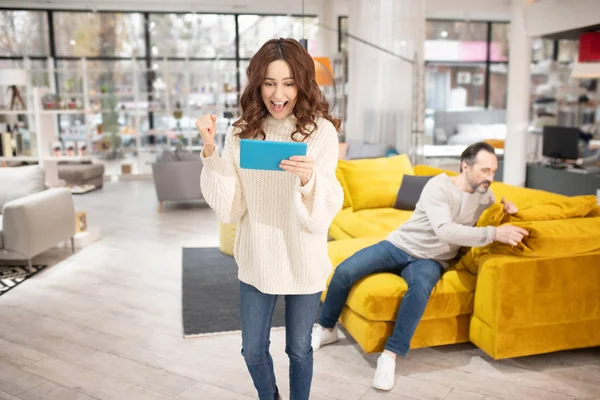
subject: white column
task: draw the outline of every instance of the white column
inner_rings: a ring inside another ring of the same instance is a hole
[[[349,34],[361,39],[348,38],[349,48],[349,74],[348,119],[345,128],[348,141],[363,141],[396,147],[401,152],[409,152],[411,145],[411,133],[413,129],[414,101],[413,95],[414,67],[409,61],[415,59],[415,54],[422,52],[423,42],[422,32],[425,22],[423,0],[351,0],[349,18]],[[373,45],[364,44],[361,40],[365,41]]]
[[[531,41],[526,31],[525,20],[525,0],[512,0],[512,10],[509,41],[510,47],[507,98],[507,134],[504,151],[504,170],[503,181],[508,184],[525,187],[528,140],[529,113],[531,46]]]
[[[337,32],[338,26],[338,15],[336,15],[336,0],[321,0],[318,15],[319,24],[320,24],[318,31],[318,37],[317,56],[326,57],[331,57],[338,52],[338,36]]]

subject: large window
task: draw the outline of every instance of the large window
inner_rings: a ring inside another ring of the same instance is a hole
[[[152,57],[225,58],[235,58],[235,15],[199,14],[190,14],[151,14],[150,32],[152,47],[151,52]]]
[[[54,12],[54,37],[57,57],[71,56],[82,57],[143,57],[145,53],[143,17],[141,13],[117,13],[67,12]]]
[[[505,108],[506,80],[506,64],[508,60],[508,23],[432,20],[428,20],[426,24],[425,58],[426,62],[426,83],[427,89],[426,100],[427,108],[435,110],[440,109],[476,107],[477,108]]]
[[[246,69],[250,59],[264,42],[271,38],[288,37],[308,39],[308,51],[316,54],[318,24],[315,16],[221,14],[83,11],[30,11],[0,10],[0,67],[24,68],[29,66],[33,85],[54,88],[50,102],[56,101],[58,141],[65,145],[74,142],[88,144],[87,153],[104,159],[109,174],[119,173],[121,163],[134,163],[134,172],[146,172],[160,147],[201,144],[193,123],[199,114],[209,112],[219,114],[220,132],[224,132],[237,113],[240,94],[246,83]],[[87,105],[88,113],[83,112],[83,105]]]
[[[485,64],[472,63],[450,64],[436,63],[434,64],[428,64],[426,68],[426,90],[427,108],[438,110],[458,108],[462,108],[466,105],[474,107],[485,107]]]
[[[49,56],[48,29],[48,24],[47,13],[42,11],[0,11],[0,56]]]
[[[278,16],[239,15],[240,53],[240,58],[251,58],[263,43],[270,39],[277,38],[304,38],[308,39],[308,52],[315,53],[317,44],[318,20],[313,17],[305,17],[304,22],[302,17]]]
[[[426,21],[425,44],[425,59],[440,62],[485,62],[487,58],[487,23],[483,22],[439,21]]]

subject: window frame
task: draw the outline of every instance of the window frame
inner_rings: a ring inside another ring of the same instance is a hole
[[[200,15],[233,15],[235,22],[235,57],[153,57],[151,53],[152,45],[150,30],[150,14],[167,14],[186,15],[190,12],[176,11],[154,11],[132,10],[98,10],[96,13],[141,14],[144,22],[144,54],[137,57],[99,56],[85,58],[91,61],[107,61],[132,60],[145,61],[146,68],[151,69],[152,65],[156,60],[179,61],[236,61],[236,88],[238,96],[242,89],[241,84],[240,62],[249,61],[250,57],[240,57],[240,44],[239,17],[245,15],[265,17],[318,18],[316,14],[296,14],[261,13],[207,12],[196,12]],[[30,56],[30,60],[46,60],[50,57],[53,61],[55,69],[58,61],[73,60],[80,60],[82,57],[70,56],[57,56],[56,50],[54,18],[54,12],[89,13],[89,9],[47,8],[9,7],[0,7],[0,11],[27,11],[46,12],[48,24],[48,34],[49,54],[45,56]],[[10,55],[8,56],[0,56],[0,60],[23,60],[27,55]],[[149,129],[154,129],[154,116],[152,111],[148,111]],[[151,77],[148,73],[148,87],[152,86]],[[152,94],[150,93],[147,100],[152,101]]]

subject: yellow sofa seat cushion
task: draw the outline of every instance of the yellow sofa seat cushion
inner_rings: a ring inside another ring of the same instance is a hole
[[[469,335],[470,315],[461,315],[459,316],[426,320],[421,320],[418,324],[410,344],[411,349],[421,348],[466,342],[469,342]],[[366,353],[382,352],[386,342],[393,332],[394,322],[386,321],[369,321],[345,306],[340,317],[340,322]]]
[[[350,207],[339,212],[335,217],[332,223],[336,229],[340,230],[350,237],[354,238],[387,235],[409,219],[413,211],[399,210],[392,208],[366,209],[355,211]]]
[[[394,321],[398,307],[407,289],[406,282],[398,275],[391,273],[377,273],[366,277],[356,282],[350,292],[346,305],[357,314],[370,321]],[[459,271],[451,269],[445,272],[433,291],[423,316],[423,320],[452,317],[472,313],[474,292],[476,281],[476,277],[466,271]],[[336,241],[329,243],[329,255],[335,270],[341,262],[356,252],[381,240],[383,238],[361,238]],[[328,286],[334,273],[327,280]],[[321,298],[326,299],[326,290]]]
[[[414,171],[410,160],[406,154],[402,154],[397,156],[368,159],[346,160],[338,160],[338,167],[342,170],[343,176],[350,198],[351,205],[354,211],[358,211],[363,209],[384,208],[393,207],[404,175],[414,175]]]
[[[334,223],[332,223],[329,228],[328,234],[329,236],[329,240],[340,240],[353,238],[345,232],[341,227]]]

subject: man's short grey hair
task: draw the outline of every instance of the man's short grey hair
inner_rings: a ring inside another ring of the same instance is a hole
[[[496,155],[495,150],[490,144],[483,142],[478,142],[469,146],[465,149],[461,155],[460,172],[462,172],[462,166],[463,160],[467,165],[471,166],[476,162],[476,158],[480,151],[486,151],[492,154]]]

